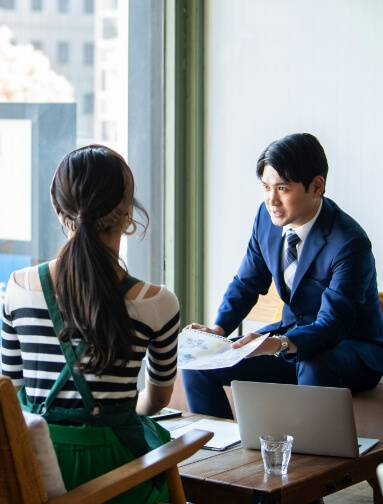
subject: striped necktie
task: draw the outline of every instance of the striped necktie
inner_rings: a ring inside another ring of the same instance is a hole
[[[284,275],[285,283],[289,291],[291,291],[291,289],[297,265],[297,245],[301,240],[293,229],[289,229],[286,233],[287,246],[284,259]]]

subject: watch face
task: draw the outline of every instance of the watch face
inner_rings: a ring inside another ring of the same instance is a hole
[[[279,349],[274,355],[278,357],[282,357],[283,356],[287,353],[289,348],[287,340],[287,338],[282,336],[277,337],[279,338],[281,345]]]

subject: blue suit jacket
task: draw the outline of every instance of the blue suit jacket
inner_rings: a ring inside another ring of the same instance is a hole
[[[365,363],[374,370],[383,373],[383,319],[377,286],[375,262],[368,236],[358,223],[327,198],[323,198],[322,209],[306,239],[300,256],[290,296],[286,293],[281,262],[283,240],[281,227],[273,225],[265,205],[261,205],[256,216],[246,254],[237,273],[225,294],[215,323],[224,328],[226,334],[230,334],[246,316],[257,301],[260,294],[266,294],[273,278],[278,292],[284,303],[282,321],[262,328],[259,332],[286,333],[298,349],[297,358],[303,360],[325,349],[332,348],[344,339],[351,340],[355,349]]]

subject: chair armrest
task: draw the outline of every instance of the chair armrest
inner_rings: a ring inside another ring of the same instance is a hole
[[[182,436],[148,453],[141,457],[71,490],[62,496],[50,500],[45,504],[101,504],[108,500],[161,473],[170,470],[170,474],[174,476],[172,472],[172,468],[176,468],[177,464],[183,460],[188,458],[201,448],[207,441],[213,437],[213,433],[195,429],[186,433]]]

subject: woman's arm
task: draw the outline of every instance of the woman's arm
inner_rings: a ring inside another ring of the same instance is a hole
[[[174,386],[173,384],[168,386],[157,386],[152,383],[146,378],[145,381],[145,389],[140,392],[139,395],[136,409],[138,414],[142,416],[145,415],[153,415],[169,404],[172,394]]]

